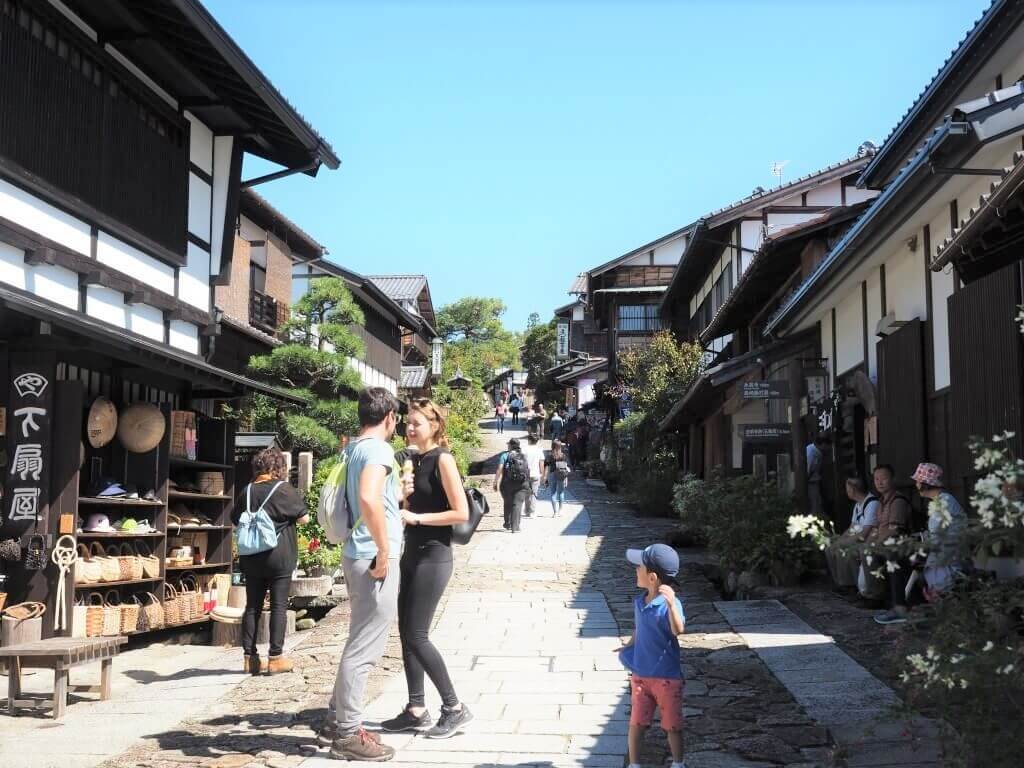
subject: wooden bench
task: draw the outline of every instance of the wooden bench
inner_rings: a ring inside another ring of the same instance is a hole
[[[110,694],[112,659],[119,653],[119,646],[127,642],[126,636],[108,637],[78,638],[54,638],[0,647],[0,659],[8,659],[8,713],[14,717],[17,708],[32,705],[34,701],[21,698],[21,670],[28,668],[53,669],[55,677],[53,700],[53,717],[60,720],[65,715],[68,691],[99,693],[101,701],[108,699]],[[74,667],[97,661],[101,662],[101,680],[99,686],[69,686],[69,671]]]

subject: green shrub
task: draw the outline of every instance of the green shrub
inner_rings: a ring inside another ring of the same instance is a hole
[[[671,516],[673,487],[679,476],[678,460],[670,440],[658,432],[656,424],[642,412],[636,411],[614,425],[610,467],[625,492],[646,515]]]

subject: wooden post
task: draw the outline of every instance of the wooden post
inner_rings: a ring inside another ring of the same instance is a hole
[[[298,458],[298,490],[302,493],[306,493],[312,485],[313,473],[313,456],[312,452],[300,452]]]
[[[808,514],[806,447],[802,420],[800,411],[804,386],[803,377],[802,362],[799,358],[795,357],[789,361],[789,377],[792,445],[795,492],[799,514]]]
[[[59,720],[63,718],[66,711],[68,691],[68,670],[61,660],[56,660],[54,668],[53,716],[55,720]]]

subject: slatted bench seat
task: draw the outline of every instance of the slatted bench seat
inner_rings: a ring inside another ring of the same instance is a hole
[[[125,636],[78,638],[54,638],[0,647],[0,659],[8,659],[8,714],[15,716],[17,708],[32,705],[34,701],[21,699],[21,670],[28,668],[53,669],[55,676],[53,699],[53,715],[55,719],[63,719],[66,709],[68,691],[99,693],[101,701],[108,699],[110,694],[112,659],[118,654],[120,646],[128,641]],[[99,686],[69,686],[69,672],[72,668],[97,661],[101,662],[101,678]]]

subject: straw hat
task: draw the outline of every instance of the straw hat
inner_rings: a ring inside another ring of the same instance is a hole
[[[148,403],[135,403],[127,408],[120,417],[117,428],[117,435],[123,446],[129,451],[135,453],[145,453],[152,450],[158,446],[164,434],[166,425],[164,417],[159,408],[155,405]]]
[[[118,427],[118,416],[116,408],[110,400],[103,396],[98,396],[93,402],[89,410],[86,427],[87,437],[91,447],[100,448],[106,445],[113,439]]]

